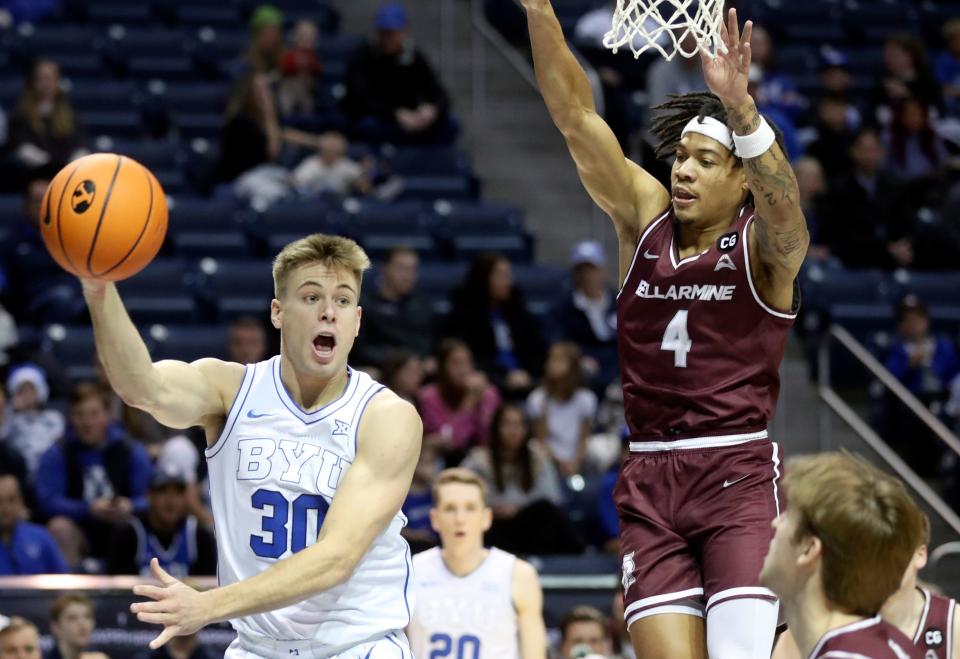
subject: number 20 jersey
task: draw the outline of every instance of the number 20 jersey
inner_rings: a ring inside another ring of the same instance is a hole
[[[747,236],[755,217],[752,207],[744,206],[728,229],[705,251],[681,260],[677,255],[676,220],[672,205],[648,226],[639,239],[634,257],[617,300],[618,345],[626,418],[631,441],[667,441],[764,431],[775,410],[779,387],[779,367],[797,310],[784,311],[771,308],[761,299],[751,272]]]
[[[281,380],[280,356],[246,367],[245,374],[218,441],[206,451],[218,549],[218,581],[223,585],[250,578],[297,551],[314,544],[329,505],[357,453],[357,430],[366,405],[384,387],[364,373],[349,368],[349,382],[340,398],[309,414],[301,409],[291,397]],[[326,653],[333,654],[406,626],[413,608],[410,548],[399,533],[407,521],[400,511],[376,539],[346,582],[295,605],[230,621],[241,637],[282,641],[307,640]]]

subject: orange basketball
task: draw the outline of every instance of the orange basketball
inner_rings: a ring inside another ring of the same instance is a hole
[[[133,275],[150,263],[162,245],[167,230],[168,212],[165,196],[159,183],[149,170],[129,157],[106,153],[98,153],[83,157],[70,163],[54,177],[43,199],[40,211],[42,235],[48,250],[60,266],[77,276],[118,282]]]

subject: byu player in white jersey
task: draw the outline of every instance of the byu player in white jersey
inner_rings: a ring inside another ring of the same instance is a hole
[[[357,244],[345,238],[315,234],[287,245],[273,262],[275,297],[271,304],[271,323],[281,331],[281,355],[250,366],[210,359],[153,363],[113,284],[89,280],[83,282],[99,353],[113,387],[127,403],[149,412],[165,425],[182,428],[198,425],[205,427],[214,516],[218,542],[220,587],[200,593],[167,574],[153,560],[152,571],[163,586],[139,585],[133,591],[152,600],[131,605],[140,620],[165,626],[149,646],[156,649],[174,636],[189,634],[212,622],[230,620],[239,634],[226,657],[335,657],[365,659],[412,657],[403,632],[413,610],[409,550],[399,533],[406,520],[399,511],[410,485],[421,442],[422,424],[413,407],[365,375],[347,367],[347,357],[360,326],[359,286],[370,261]]]
[[[413,556],[415,580],[418,591],[418,606],[408,631],[415,656],[424,659],[545,659],[547,650],[545,627],[542,615],[542,592],[536,571],[531,565],[504,551],[484,548],[482,535],[492,524],[492,511],[486,504],[486,486],[477,474],[467,469],[454,468],[442,471],[435,480],[433,488],[434,506],[430,512],[431,525],[440,536],[441,546]]]

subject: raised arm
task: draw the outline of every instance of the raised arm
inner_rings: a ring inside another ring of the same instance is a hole
[[[633,247],[643,226],[669,203],[669,193],[654,177],[626,158],[614,134],[597,112],[591,89],[585,73],[566,43],[561,27],[549,0],[520,0],[526,11],[537,81],[552,119],[563,135],[577,167],[580,178],[590,196],[613,221],[622,246]]]
[[[547,655],[547,643],[545,625],[543,618],[543,596],[537,573],[533,566],[523,560],[517,560],[513,569],[512,582],[512,598],[517,614],[521,659],[545,659]]]
[[[754,256],[752,268],[763,298],[775,307],[788,310],[792,304],[794,280],[804,260],[810,242],[804,216],[800,206],[797,180],[786,155],[777,143],[773,142],[766,150],[752,157],[742,157],[748,186],[754,197],[755,219],[750,237],[750,255]],[[751,59],[750,39],[753,23],[747,21],[741,38],[735,9],[731,9],[721,35],[728,51],[713,58],[701,50],[704,75],[709,88],[723,103],[727,111],[728,123],[736,136],[759,135],[763,122],[754,101],[746,90]]]
[[[243,366],[214,359],[202,359],[192,363],[169,360],[153,363],[144,342],[129,317],[114,284],[83,279],[84,295],[90,312],[98,354],[113,389],[128,404],[148,412],[164,425],[175,428],[185,428],[201,425],[212,428],[222,420],[243,377]]]
[[[165,625],[165,630],[149,645],[159,647],[172,637],[191,633],[208,624],[270,611],[296,603],[343,583],[348,579],[377,536],[382,533],[400,509],[409,489],[420,450],[422,431],[421,422],[414,408],[391,392],[383,391],[371,400],[359,427],[357,457],[344,476],[322,525],[316,544],[279,561],[254,577],[200,594],[152,564],[153,571],[164,587],[142,585],[134,589],[135,594],[152,598],[157,601],[133,604],[131,609],[144,622]]]

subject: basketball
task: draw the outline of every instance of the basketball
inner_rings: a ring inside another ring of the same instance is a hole
[[[116,281],[128,278],[140,271],[155,257],[166,235],[168,212],[165,196],[159,182],[147,168],[129,157],[106,153],[97,153],[85,156],[70,163],[54,177],[43,198],[40,210],[40,227],[45,244],[51,255],[62,268],[80,277]]]

